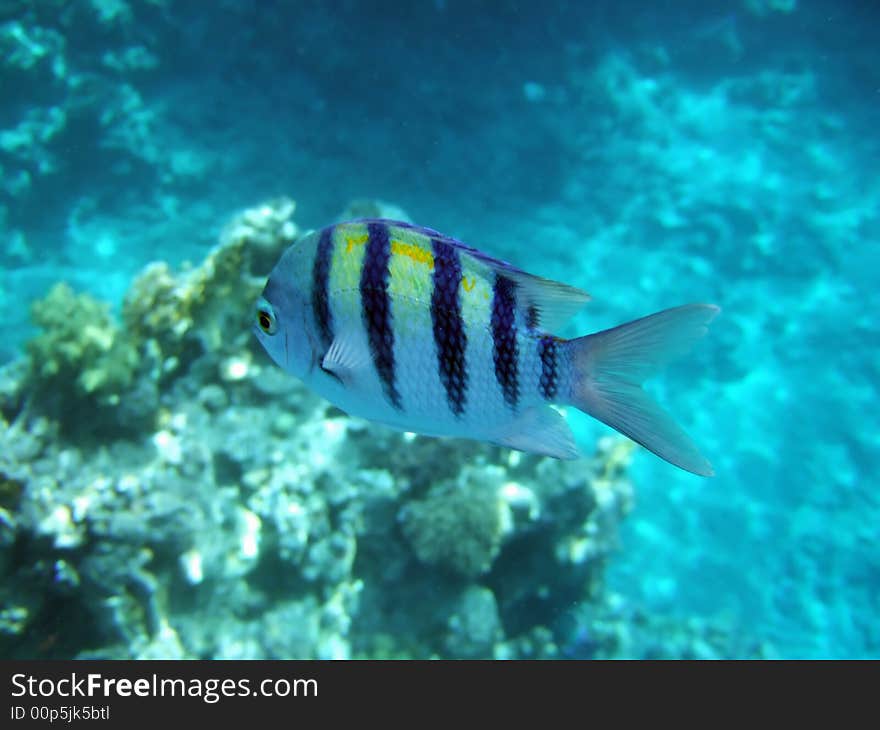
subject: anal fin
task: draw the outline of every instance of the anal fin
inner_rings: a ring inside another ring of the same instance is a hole
[[[492,440],[496,444],[544,456],[567,460],[576,459],[580,455],[570,428],[562,414],[547,404],[526,409],[505,427],[502,433]]]

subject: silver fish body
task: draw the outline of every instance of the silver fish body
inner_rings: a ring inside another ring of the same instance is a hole
[[[719,310],[712,305],[694,304],[665,311],[610,330],[567,341],[551,334],[588,301],[587,293],[564,284],[537,277],[432,230],[397,221],[366,219],[333,225],[310,234],[291,246],[279,260],[256,307],[254,332],[275,362],[347,413],[420,434],[477,439],[558,458],[575,458],[579,453],[564,417],[550,404],[571,404],[602,420],[674,464],[698,474],[711,475],[711,467],[688,438],[642,391],[640,381],[691,346]]]

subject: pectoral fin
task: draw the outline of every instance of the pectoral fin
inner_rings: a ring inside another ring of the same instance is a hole
[[[324,356],[321,363],[321,368],[336,377],[345,385],[351,385],[359,376],[363,372],[372,366],[370,353],[366,342],[362,337],[358,337],[355,331],[348,330],[339,333],[334,339]]]

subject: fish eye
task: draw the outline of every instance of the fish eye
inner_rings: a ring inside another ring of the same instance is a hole
[[[257,312],[257,323],[260,328],[265,334],[272,335],[277,331],[276,321],[272,311],[264,307],[260,307]]]

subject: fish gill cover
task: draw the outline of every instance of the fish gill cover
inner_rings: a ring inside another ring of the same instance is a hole
[[[867,3],[745,0],[736,3],[554,2],[226,2],[204,7],[156,0],[0,1],[0,574],[0,655],[7,657],[369,657],[877,656],[878,524],[878,297],[880,214],[880,52],[876,43],[877,9]],[[249,333],[253,305],[279,253],[305,231],[345,217],[407,218],[448,233],[523,269],[586,289],[594,298],[563,335],[589,333],[689,300],[717,301],[725,310],[706,343],[650,387],[698,438],[718,475],[708,482],[679,472],[571,413],[585,459],[567,464],[469,442],[421,438],[346,417],[273,366]]]

